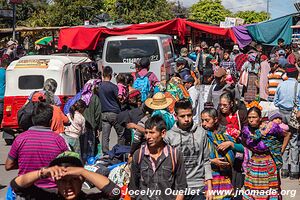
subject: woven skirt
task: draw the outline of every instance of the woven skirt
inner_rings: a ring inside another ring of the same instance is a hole
[[[242,199],[249,200],[274,200],[281,199],[280,192],[280,181],[279,174],[274,161],[270,155],[266,154],[261,155],[253,154],[249,162],[247,172],[246,170],[245,182],[244,184],[245,188],[245,192]],[[269,194],[269,190],[277,191],[275,195]]]
[[[213,171],[212,175],[213,175],[212,185],[213,187],[213,191],[217,191],[220,193],[215,193],[213,197],[213,200],[228,200],[232,199],[233,195],[231,192],[233,191],[233,187],[231,181],[231,177],[229,176],[222,175],[218,172]]]
[[[247,102],[251,102],[255,100],[256,96],[258,93],[258,89],[255,84],[255,83],[258,79],[258,76],[254,73],[249,73],[248,80],[248,84],[246,88],[246,90],[244,94],[244,100]]]

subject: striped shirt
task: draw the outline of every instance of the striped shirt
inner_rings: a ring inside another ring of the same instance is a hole
[[[54,159],[61,153],[68,150],[67,146],[64,139],[59,135],[53,132],[49,128],[34,126],[36,127],[31,127],[28,131],[21,133],[14,141],[11,147],[10,151],[8,155],[9,159],[13,160],[18,162],[19,170],[19,175],[21,175],[33,171],[38,170],[43,167],[47,167],[53,159]],[[52,180],[48,179],[44,179],[36,182],[36,186],[43,188],[52,188],[57,186]]]
[[[278,70],[274,72],[269,74],[268,77],[268,89],[269,95],[268,99],[273,101],[276,91],[277,88],[279,84],[285,80],[287,80],[287,77],[283,70]]]

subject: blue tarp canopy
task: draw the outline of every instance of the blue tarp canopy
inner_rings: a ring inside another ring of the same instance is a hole
[[[293,25],[293,18],[294,14],[293,14],[271,20],[251,25],[250,25],[246,27],[252,39],[259,43],[266,45],[277,45],[277,41],[279,38],[283,38],[285,40],[285,44],[290,44],[292,41],[292,30],[291,26]]]

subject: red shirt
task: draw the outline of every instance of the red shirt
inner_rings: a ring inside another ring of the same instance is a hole
[[[288,63],[291,64],[295,64],[296,62],[296,58],[294,54],[292,52],[287,58]]]
[[[239,135],[238,134],[238,130],[240,129],[239,127],[239,123],[237,115],[237,113],[236,113],[233,115],[226,116],[227,126],[226,124],[227,133],[231,136],[236,139]]]

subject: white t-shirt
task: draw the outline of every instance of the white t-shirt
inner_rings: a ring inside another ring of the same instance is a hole
[[[70,126],[65,126],[65,134],[71,137],[76,138],[80,138],[78,137],[84,133],[85,133],[85,119],[83,115],[77,111],[75,111],[74,117],[75,118],[71,119],[70,113],[66,116],[68,117],[71,124]]]
[[[199,124],[200,105],[199,102],[200,95],[200,91],[194,86],[193,86],[188,89],[188,90],[190,97],[192,100],[193,115],[193,119],[194,123]]]

